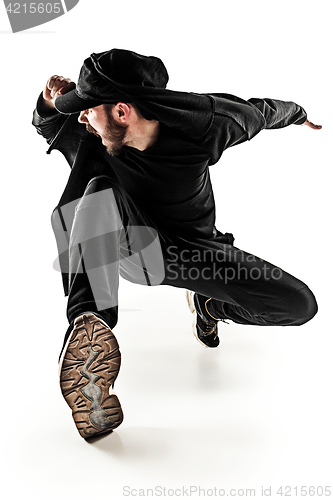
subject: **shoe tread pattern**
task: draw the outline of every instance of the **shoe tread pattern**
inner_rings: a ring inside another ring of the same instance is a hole
[[[110,395],[109,390],[118,376],[121,359],[118,343],[112,332],[101,320],[91,313],[87,313],[75,319],[73,331],[70,337],[61,367],[60,378],[61,391],[67,403],[72,410],[73,419],[80,434],[84,439],[115,429],[123,422],[123,415],[120,403],[116,395]]]

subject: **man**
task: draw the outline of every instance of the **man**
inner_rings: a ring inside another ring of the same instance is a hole
[[[115,49],[98,54],[93,54],[85,60],[76,86],[71,80],[55,75],[50,78],[38,100],[33,120],[38,132],[47,139],[51,149],[58,149],[64,154],[72,169],[66,188],[52,218],[57,240],[65,293],[68,297],[67,317],[70,322],[60,360],[60,382],[62,392],[71,409],[78,430],[84,438],[112,430],[122,422],[122,410],[118,399],[111,389],[121,367],[119,347],[112,330],[117,322],[117,294],[119,273],[130,281],[150,286],[164,284],[188,289],[187,300],[194,317],[193,332],[204,346],[217,347],[219,343],[217,327],[219,321],[231,320],[237,323],[261,325],[300,325],[310,320],[318,311],[315,297],[306,285],[281,269],[233,246],[233,234],[223,234],[215,228],[215,205],[208,167],[217,162],[225,149],[251,139],[264,128],[280,128],[293,124],[321,128],[308,120],[304,109],[294,103],[267,99],[244,100],[228,94],[196,94],[166,90],[168,75],[162,60],[123,50]]]

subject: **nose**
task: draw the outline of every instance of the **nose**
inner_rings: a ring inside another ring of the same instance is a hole
[[[88,120],[86,115],[88,110],[83,110],[85,111],[81,111],[79,117],[78,116],[78,121],[81,123],[88,123]]]

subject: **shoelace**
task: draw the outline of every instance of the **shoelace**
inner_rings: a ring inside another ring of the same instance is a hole
[[[217,338],[218,334],[217,325],[217,321],[211,320],[213,321],[207,321],[205,328],[204,335],[204,336],[208,336],[213,334],[214,332],[214,340]]]

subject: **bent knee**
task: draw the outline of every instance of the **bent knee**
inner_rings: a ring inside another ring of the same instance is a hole
[[[318,310],[318,306],[314,295],[308,287],[305,287],[301,289],[290,298],[290,309],[293,320],[292,325],[300,325],[304,324],[312,319],[316,314]]]
[[[100,191],[107,189],[116,187],[117,183],[115,179],[106,175],[102,175],[92,178],[88,183],[85,191],[85,195]]]

